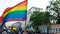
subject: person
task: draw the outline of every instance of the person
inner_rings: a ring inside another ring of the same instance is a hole
[[[25,29],[23,33],[24,34],[28,34],[28,33]]]
[[[12,30],[10,34],[15,34],[15,31]]]
[[[7,34],[7,32],[5,31],[3,31],[2,34]]]
[[[18,34],[21,34],[23,32],[19,31]]]
[[[28,31],[28,34],[32,34],[32,32],[30,31]]]
[[[2,34],[2,30],[0,30],[0,34]]]

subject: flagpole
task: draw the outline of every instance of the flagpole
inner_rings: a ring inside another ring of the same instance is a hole
[[[25,26],[25,33],[26,31],[26,25],[27,17],[26,15]],[[24,0],[27,1],[28,2],[28,0]],[[27,4],[28,4],[29,3],[27,3]]]
[[[26,22],[27,18],[25,21],[25,32],[26,30]]]

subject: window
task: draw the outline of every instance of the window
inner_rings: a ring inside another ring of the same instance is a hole
[[[56,32],[58,32],[58,28],[56,28]]]
[[[54,33],[55,32],[55,28],[52,28],[52,32]]]
[[[60,29],[59,27],[59,31],[60,33]]]

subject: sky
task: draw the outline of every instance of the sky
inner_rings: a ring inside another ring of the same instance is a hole
[[[3,14],[4,10],[8,7],[12,7],[21,2],[25,0],[1,0],[0,3],[0,16]],[[34,7],[43,8],[41,9],[45,10],[46,6],[49,5],[49,0],[28,0],[28,11],[32,6]]]

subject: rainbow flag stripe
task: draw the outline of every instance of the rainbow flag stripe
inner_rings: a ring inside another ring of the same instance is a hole
[[[16,10],[27,10],[27,2],[25,1],[22,2],[13,7],[8,11],[5,13],[4,12],[4,16],[3,16],[4,18],[7,14]]]
[[[9,7],[11,8],[5,10],[3,14],[3,23],[9,21],[22,21],[26,20],[27,14],[27,0],[26,0],[22,2],[13,7]]]

